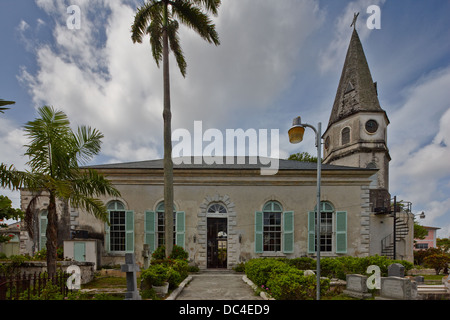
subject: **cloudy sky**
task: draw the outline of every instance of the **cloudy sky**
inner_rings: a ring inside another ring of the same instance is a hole
[[[374,80],[378,82],[379,99],[391,122],[388,132],[388,141],[392,160],[390,164],[390,192],[399,199],[413,202],[414,213],[426,212],[426,219],[419,222],[423,225],[439,227],[438,237],[448,237],[450,233],[450,38],[448,19],[450,0],[357,0],[353,1],[335,0],[223,0],[218,17],[214,18],[222,45],[217,47],[207,44],[191,31],[181,28],[181,40],[188,64],[187,77],[183,79],[172,60],[171,78],[173,129],[184,128],[193,132],[194,121],[202,121],[203,129],[278,129],[280,134],[280,158],[286,158],[289,154],[305,151],[316,154],[312,134],[308,134],[301,145],[289,145],[287,132],[294,117],[301,115],[304,121],[312,124],[323,123],[324,128],[328,121],[352,30],[350,26],[354,12],[360,12],[357,26]],[[67,113],[74,127],[85,124],[99,129],[105,136],[101,154],[92,164],[142,160],[162,158],[162,72],[153,61],[147,39],[143,44],[133,44],[129,35],[135,9],[143,0],[0,0],[0,98],[17,101],[15,105],[0,117],[0,162],[14,164],[21,169],[25,168],[23,125],[36,117],[36,107],[51,105]],[[68,29],[67,20],[73,16],[66,11],[71,4],[80,7],[80,29]],[[380,8],[380,29],[369,29],[366,22],[374,16],[366,9],[373,4]],[[19,195],[3,190],[18,205]]]

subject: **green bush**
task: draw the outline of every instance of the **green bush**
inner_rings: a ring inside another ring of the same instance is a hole
[[[146,286],[162,286],[168,279],[168,267],[162,264],[156,264],[150,266],[142,272],[141,277],[142,280]]]
[[[184,250],[181,246],[174,245],[173,248],[171,255],[170,253],[170,257],[171,259],[182,260],[187,260],[189,256],[188,252]]]
[[[269,290],[272,297],[278,300],[310,300],[315,299],[316,295],[317,280],[315,275],[304,276],[303,271],[291,267],[288,272],[282,273],[273,273],[266,286]],[[321,295],[323,295],[328,291],[330,282],[328,279],[321,279],[320,287]]]
[[[282,267],[287,265],[280,260],[268,258],[263,258],[259,259],[253,259],[248,261],[245,265],[245,272],[248,278],[252,280],[256,285],[261,286],[266,284],[270,277],[273,269],[278,266],[278,267]]]
[[[292,265],[303,265],[307,262],[310,268],[310,262],[305,259],[292,262],[287,259],[278,259],[262,258],[260,259],[252,259],[245,264],[245,270],[247,277],[257,285],[270,293],[275,299],[284,300],[314,299],[316,292],[316,279],[315,275],[309,276],[304,276],[305,273]],[[321,280],[321,292],[326,292],[329,287],[329,280],[324,280]]]

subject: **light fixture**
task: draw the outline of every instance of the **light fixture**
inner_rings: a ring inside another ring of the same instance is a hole
[[[305,128],[301,123],[301,117],[298,117],[293,120],[293,124],[291,128],[290,128],[288,132],[289,138],[290,143],[296,144],[300,143],[303,139]]]

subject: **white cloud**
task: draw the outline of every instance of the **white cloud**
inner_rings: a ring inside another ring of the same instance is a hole
[[[34,76],[23,70],[21,80],[28,85],[36,107],[47,103],[65,111],[74,124],[86,124],[97,128],[105,134],[102,154],[120,161],[139,160],[144,157],[162,157],[162,70],[157,68],[152,58],[148,38],[141,44],[132,44],[130,30],[134,17],[134,9],[120,1],[108,2],[100,1],[78,1],[82,14],[81,30],[69,30],[65,23],[67,16],[64,5],[60,1],[37,0],[37,4],[48,13],[55,17],[56,24],[53,33],[55,43],[51,46],[41,46],[37,51],[38,72]],[[259,1],[256,11],[252,1],[224,2],[221,7],[219,17],[215,19],[221,42],[218,48],[206,43],[197,35],[182,26],[181,39],[188,63],[188,76],[184,80],[180,75],[175,62],[171,60],[171,79],[173,127],[192,127],[194,120],[203,120],[206,127],[231,128],[245,127],[244,122],[235,119],[249,119],[249,114],[267,111],[271,104],[291,83],[297,67],[301,62],[302,43],[322,22],[320,11],[315,1],[305,1],[300,4],[294,0],[286,0],[274,7],[271,1]],[[266,126],[270,119],[257,119],[249,127]],[[108,12],[106,19],[89,19],[95,12]],[[98,35],[105,32],[106,42],[100,42]]]
[[[391,116],[391,128],[389,133],[392,138],[391,145],[391,192],[401,192],[400,197],[413,202],[415,208],[425,211],[427,218],[421,223],[425,225],[441,227],[440,235],[447,236],[450,229],[450,224],[445,226],[438,225],[444,216],[450,214],[450,204],[449,200],[450,190],[448,183],[450,179],[450,130],[450,103],[448,99],[448,89],[450,85],[450,67],[434,72],[420,80],[417,84],[405,91],[407,95],[407,99],[401,108]]]

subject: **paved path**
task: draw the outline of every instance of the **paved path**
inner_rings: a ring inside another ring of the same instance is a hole
[[[242,280],[243,274],[240,274],[232,272],[215,272],[208,271],[192,275],[192,279],[190,283],[184,287],[182,291],[175,300],[262,300],[261,296],[256,296],[252,288]]]

